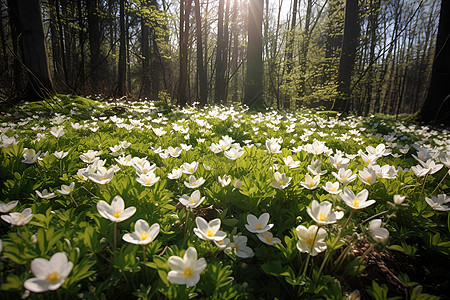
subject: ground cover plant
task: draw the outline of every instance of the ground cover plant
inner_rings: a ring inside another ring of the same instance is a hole
[[[25,104],[18,109],[1,113],[1,181],[0,200],[1,224],[0,261],[1,299],[63,299],[120,299],[127,297],[146,299],[214,298],[219,299],[435,299],[448,297],[450,241],[449,193],[450,131],[373,116],[365,118],[331,112],[304,110],[296,113],[250,112],[240,107],[177,108],[150,102],[98,101],[77,97],[59,95],[56,99]]]

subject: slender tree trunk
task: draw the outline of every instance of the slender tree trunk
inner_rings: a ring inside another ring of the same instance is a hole
[[[293,60],[293,55],[295,36],[296,20],[297,16],[298,0],[294,0],[293,3],[292,9],[292,13],[291,26],[289,31],[288,32],[288,43],[286,47],[286,67],[287,85],[291,81],[290,78],[292,71],[294,63]],[[290,95],[289,95],[285,97],[284,106],[285,109],[290,109],[291,104],[291,100]]]
[[[118,74],[118,78],[117,95],[122,96],[127,93],[126,86],[126,40],[125,17],[125,0],[120,0],[120,19],[119,23],[120,31],[120,46],[119,51]]]
[[[340,111],[348,111],[350,103],[350,92],[351,78],[355,63],[356,49],[360,30],[358,22],[358,0],[346,0],[345,14],[344,31],[342,50],[338,74],[338,90],[340,95],[335,104],[333,109]]]
[[[225,86],[224,82],[225,72],[223,63],[225,58],[224,57],[224,31],[223,27],[224,5],[224,0],[219,0],[218,9],[218,26],[216,54],[216,70],[215,91],[215,95],[214,99],[215,103],[222,103],[225,101],[224,96],[224,86]]]
[[[263,12],[264,0],[249,0],[248,21],[248,35],[247,58],[247,73],[245,85],[245,104],[251,107],[258,108],[264,108],[263,95],[263,88],[262,84],[263,80],[263,72],[262,53],[263,49],[262,42],[262,30]]]
[[[199,94],[199,101],[201,106],[205,106],[207,103],[207,78],[206,69],[204,68],[203,61],[202,26],[200,8],[199,0],[194,0],[195,6],[196,33],[197,43],[197,72],[198,76]]]
[[[84,29],[85,27],[82,7],[82,0],[77,0],[78,16],[79,28],[80,26],[79,32],[80,54],[79,70],[75,86],[76,91],[79,87],[82,91],[84,90],[85,78],[85,53],[84,48],[85,40]]]
[[[98,4],[98,0],[90,0],[86,2],[87,6],[88,20],[88,26],[89,50],[90,57],[89,66],[90,76],[91,92],[94,93],[99,91],[99,84],[101,76],[101,71],[102,69],[100,65],[101,50],[100,49],[100,32],[99,19],[97,13]]]
[[[188,46],[189,24],[189,18],[191,6],[191,0],[187,0],[187,2],[184,0],[180,0],[180,71],[179,78],[178,101],[179,106],[185,106],[187,103],[187,93],[188,71]]]
[[[64,40],[63,27],[61,17],[60,9],[59,0],[56,0],[56,13],[59,31],[60,37],[59,37],[61,53],[62,64],[63,70],[63,74],[64,80],[66,85],[69,85],[68,71],[66,57],[65,38]]]

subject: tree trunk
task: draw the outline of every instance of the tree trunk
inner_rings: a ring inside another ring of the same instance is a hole
[[[23,64],[25,65],[28,79],[28,84],[24,94],[21,98],[31,101],[47,98],[55,93],[52,82],[49,69],[47,52],[44,35],[40,1],[38,0],[18,0],[7,2],[10,7],[10,11],[14,16],[11,18],[17,31],[19,39],[19,44],[21,51]]]
[[[141,21],[141,44],[142,66],[142,81],[141,85],[142,85],[140,96],[145,98],[150,96],[151,91],[150,76],[150,59],[149,36],[149,27],[146,23],[146,19],[142,14]],[[148,8],[148,1],[142,1],[142,8],[143,10]]]
[[[126,95],[127,91],[126,90],[126,41],[125,18],[125,0],[120,0],[120,20],[119,24],[120,30],[120,38],[119,36],[120,42],[119,54],[118,71],[118,78],[117,95],[120,96]]]
[[[86,1],[87,5],[88,21],[88,32],[90,55],[89,70],[90,68],[90,75],[91,93],[95,93],[99,91],[99,85],[101,78],[101,71],[102,69],[100,59],[101,55],[100,42],[100,32],[99,19],[97,13],[98,4],[98,0],[90,0]]]
[[[446,0],[442,0],[441,5],[440,15],[434,59],[433,63],[431,79],[427,97],[423,105],[420,110],[419,115],[423,121],[439,123],[450,125],[450,42],[450,1]]]
[[[206,70],[204,67],[203,62],[202,27],[200,9],[199,0],[194,0],[195,6],[196,33],[197,43],[197,72],[198,76],[199,94],[199,101],[201,106],[205,106],[207,103],[207,77]]]
[[[358,0],[346,0],[344,30],[342,49],[337,80],[338,82],[338,90],[340,93],[339,98],[335,100],[334,109],[340,111],[348,111],[350,103],[350,92],[351,78],[355,63],[356,50],[358,41],[358,38],[360,30],[358,22]]]
[[[263,49],[262,44],[262,30],[263,12],[264,0],[249,0],[248,19],[248,35],[247,58],[247,72],[245,84],[245,96],[244,101],[249,107],[256,108],[264,108],[263,95],[263,70],[262,53]]]
[[[224,82],[225,72],[223,63],[225,58],[224,57],[224,32],[223,27],[224,5],[224,0],[219,0],[218,9],[218,32],[217,36],[216,59],[216,70],[215,91],[215,95],[214,99],[215,103],[223,103],[225,99],[224,98],[224,86],[225,86]]]
[[[288,32],[288,43],[286,47],[286,69],[287,83],[288,85],[291,80],[290,81],[290,76],[292,71],[294,62],[293,61],[293,54],[295,35],[296,21],[298,4],[298,0],[294,0],[292,8],[292,13],[291,26],[289,31]],[[290,109],[291,104],[291,100],[289,95],[285,97],[284,106],[285,109]]]
[[[188,71],[188,46],[189,24],[189,18],[191,6],[191,0],[187,0],[187,2],[184,0],[180,0],[180,70],[179,77],[178,100],[178,104],[181,106],[185,106],[187,103],[187,93]]]
[[[56,0],[49,0],[50,29],[51,37],[52,54],[53,70],[54,74],[53,78],[57,81],[64,76],[64,72],[62,68],[62,58],[59,38],[58,29],[57,9],[60,9],[56,5]]]

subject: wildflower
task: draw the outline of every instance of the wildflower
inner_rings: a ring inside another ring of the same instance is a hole
[[[348,164],[350,160],[348,158],[344,158],[343,159],[342,154],[338,153],[333,156],[329,156],[330,162],[338,171],[341,167],[345,169],[346,169]]]
[[[370,168],[364,168],[364,169],[359,171],[358,174],[359,179],[365,184],[371,185],[371,184],[375,183],[377,176],[375,172],[372,168],[368,167]]]
[[[228,238],[224,238],[223,240],[215,241],[214,239],[214,242],[219,249],[220,250],[224,250],[230,243],[230,239]]]
[[[307,189],[312,190],[316,188],[320,182],[320,175],[316,175],[313,179],[310,174],[306,174],[304,182],[300,182],[301,185]]]
[[[182,149],[179,147],[174,148],[170,146],[169,146],[167,150],[166,150],[168,154],[172,157],[176,158],[177,157],[181,154]]]
[[[290,156],[286,156],[288,157],[283,157],[283,160],[286,165],[287,166],[291,169],[299,167],[299,166],[301,162],[299,161],[294,161],[292,157]]]
[[[153,131],[155,135],[158,135],[156,136],[160,137],[166,133],[168,133],[161,127],[159,128],[152,128]]]
[[[339,194],[342,190],[339,189],[339,182],[333,182],[335,183],[329,182],[327,182],[325,186],[322,186],[322,188],[326,191],[331,194]]]
[[[231,176],[227,175],[222,176],[224,177],[218,176],[218,181],[221,186],[224,187],[228,186],[231,182]]]
[[[233,250],[231,249],[235,249],[236,253],[236,256],[242,258],[249,258],[254,256],[254,252],[251,248],[247,246],[247,238],[246,236],[236,235],[237,236],[233,236],[233,242],[229,244],[225,250],[227,252]]]
[[[183,174],[181,169],[173,169],[171,173],[168,174],[168,178],[171,179],[179,179],[182,175]]]
[[[265,231],[267,232],[259,233],[257,235],[260,240],[264,243],[268,245],[273,245],[277,243],[281,243],[281,241],[279,238],[273,237],[273,234],[269,231]]]
[[[377,242],[383,244],[385,243],[389,236],[389,231],[385,228],[381,227],[382,223],[382,219],[375,219],[370,222],[369,227],[369,233],[372,238]]]
[[[60,138],[65,133],[62,127],[52,127],[50,131],[50,133],[56,137],[56,138]]]
[[[336,212],[332,210],[332,205],[329,201],[324,201],[320,203],[313,199],[311,207],[307,207],[307,212],[310,217],[319,225],[326,225],[335,223],[339,220],[344,216],[344,212]]]
[[[280,151],[281,146],[278,142],[278,140],[273,138],[271,139],[267,139],[265,143],[267,149],[269,153],[273,154],[280,153],[281,153],[281,149]]]
[[[297,247],[300,252],[304,253],[308,253],[312,256],[316,256],[319,253],[325,251],[327,247],[325,241],[324,241],[327,235],[327,233],[324,229],[319,227],[315,225],[312,225],[308,228],[302,225],[298,225],[296,229],[296,233],[298,237]]]
[[[384,144],[379,144],[376,148],[369,146],[366,147],[366,151],[367,151],[369,155],[378,156],[378,157],[385,156],[386,156],[392,153],[391,152],[388,148],[387,150],[386,147]]]
[[[351,190],[346,187],[344,187],[343,193],[338,194],[340,195],[340,196],[347,205],[353,209],[362,209],[367,207],[371,205],[377,201],[374,200],[367,200],[368,196],[368,191],[365,189],[363,190],[355,196],[355,195]]]
[[[183,258],[177,256],[173,256],[169,257],[168,261],[171,271],[169,271],[167,279],[173,283],[181,285],[186,285],[187,288],[194,286],[197,284],[200,278],[200,274],[206,267],[206,262],[204,258],[197,259],[197,250],[193,247],[189,247],[184,254]]]
[[[282,189],[286,188],[289,185],[292,178],[291,177],[287,177],[283,172],[282,174],[277,171],[274,174],[275,181],[273,181],[269,184],[273,187],[281,190]]]
[[[31,263],[31,271],[35,277],[27,280],[24,283],[24,287],[28,290],[35,293],[45,292],[45,291],[58,289],[64,282],[67,277],[71,271],[73,267],[73,263],[68,260],[66,254],[63,252],[57,252],[48,260],[42,258],[38,258],[34,259]]]
[[[270,217],[269,213],[264,213],[258,218],[251,214],[247,214],[247,223],[249,223],[244,225],[247,229],[247,230],[253,233],[262,233],[267,231],[271,229],[274,225],[275,224],[268,224],[269,219]]]
[[[234,185],[234,189],[232,190],[236,189],[240,189],[242,185],[242,182],[240,180],[236,179],[234,182],[233,187]]]
[[[183,173],[190,175],[194,174],[196,172],[199,165],[199,163],[195,161],[191,163],[183,163],[180,168]]]
[[[92,181],[99,184],[106,184],[110,182],[111,181],[114,174],[114,169],[110,168],[109,170],[104,167],[99,167],[97,171],[95,173],[93,172],[86,172],[82,175],[84,175]]]
[[[379,156],[373,155],[367,155],[360,150],[359,149],[358,153],[363,160],[365,162],[370,165],[371,164],[375,163]]]
[[[54,152],[53,155],[58,159],[62,159],[68,155],[68,152],[60,151],[56,151],[58,152]]]
[[[116,162],[123,166],[132,166],[132,156],[130,155],[126,155],[128,156],[121,156],[117,158],[115,158]]]
[[[224,154],[228,159],[235,160],[238,158],[240,158],[245,152],[245,150],[241,149],[234,148],[230,148],[229,150],[224,151]]]
[[[23,154],[23,158],[22,163],[31,164],[35,163],[39,157],[41,153],[41,151],[39,151],[36,153],[34,149],[26,149]]]
[[[406,197],[407,196],[395,195],[394,194],[393,201],[394,199],[394,204],[399,205],[401,205],[404,201]]]
[[[197,228],[193,228],[194,232],[200,239],[213,241],[216,240],[222,240],[226,237],[226,233],[222,231],[219,230],[221,223],[220,219],[216,218],[217,219],[212,220],[208,223],[206,220],[201,217],[196,217],[195,221],[197,226]]]
[[[122,238],[126,242],[139,245],[146,245],[150,243],[155,239],[158,234],[160,230],[160,224],[156,223],[151,226],[144,220],[141,219],[135,222],[135,232],[131,233],[124,234]]]
[[[37,190],[35,191],[37,195],[41,198],[46,199],[51,199],[57,196],[57,195],[51,192],[50,192],[46,189],[45,189],[41,192]]]
[[[6,222],[11,224],[12,225],[20,226],[25,225],[31,220],[33,216],[31,208],[27,208],[22,211],[22,213],[16,212],[9,213],[9,215],[2,215],[1,218]]]
[[[70,194],[73,190],[74,188],[75,182],[73,182],[68,186],[63,184],[62,186],[61,184],[61,189],[58,189],[57,192],[62,193],[60,194],[66,195]]]
[[[338,180],[345,185],[355,180],[357,176],[356,174],[353,174],[351,170],[347,170],[343,168],[340,168],[338,172],[339,173],[333,172],[332,171],[332,175],[334,175],[337,180]]]
[[[450,211],[450,206],[443,204],[446,204],[450,202],[450,197],[445,194],[440,194],[436,197],[437,196],[430,197],[432,198],[425,197],[425,201],[435,210],[442,211]]]
[[[103,151],[99,151],[89,150],[81,155],[80,154],[80,158],[83,162],[88,163],[93,163],[102,152]]]
[[[190,174],[189,181],[189,182],[184,181],[184,184],[186,187],[194,189],[199,187],[206,181],[203,178],[203,177],[196,179],[195,176],[191,175]]]
[[[97,204],[97,209],[100,215],[105,218],[115,223],[121,222],[129,218],[136,212],[136,208],[132,206],[125,209],[125,205],[123,199],[118,195],[113,198],[110,206],[106,201],[100,200]]]
[[[141,164],[134,164],[135,169],[138,176],[143,175],[143,174],[146,175],[155,171],[156,169],[156,164],[152,164],[148,161],[146,160],[141,162],[143,163]]]
[[[183,195],[179,198],[179,202],[185,206],[192,209],[197,207],[204,201],[205,197],[201,197],[200,191],[199,190],[195,190],[191,195],[192,196]]]
[[[153,186],[155,183],[159,181],[160,177],[156,177],[156,176],[153,172],[149,172],[145,174],[144,173],[139,176],[140,177],[136,179],[141,185],[149,187]]]
[[[0,203],[0,213],[7,213],[13,209],[18,203],[18,200],[14,200],[7,203],[1,202]]]

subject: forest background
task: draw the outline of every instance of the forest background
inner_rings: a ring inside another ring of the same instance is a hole
[[[161,0],[50,0],[44,1],[0,0],[0,99],[32,99],[49,96],[57,92],[115,98],[162,100],[182,105],[198,102],[202,105],[215,104],[245,103],[251,106],[266,107],[288,110],[305,106],[356,112],[361,115],[378,113],[389,114],[413,114],[429,106],[434,110],[425,119],[445,122],[448,118],[448,106],[449,84],[442,84],[449,76],[448,34],[449,23],[443,14],[449,14],[448,1],[428,0],[290,0]],[[438,67],[446,69],[434,89],[439,90],[440,96],[433,92],[432,79]]]

